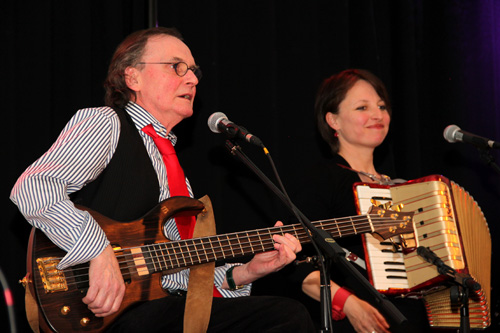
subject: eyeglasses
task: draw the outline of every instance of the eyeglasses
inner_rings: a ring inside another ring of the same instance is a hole
[[[139,62],[136,64],[162,64],[171,65],[171,66],[175,71],[178,76],[182,77],[186,75],[188,71],[189,70],[190,70],[194,73],[198,80],[199,81],[201,80],[202,74],[200,67],[198,66],[189,67],[187,63],[180,61],[182,62]]]

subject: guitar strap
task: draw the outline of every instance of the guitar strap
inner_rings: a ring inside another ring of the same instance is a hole
[[[184,333],[199,333],[207,331],[210,318],[213,296],[214,280],[215,262],[213,262],[194,266],[190,268],[190,274],[184,316]],[[194,229],[193,238],[216,235],[215,221],[211,202],[208,196],[203,196],[200,200],[204,204],[205,208],[197,217],[197,221]]]
[[[39,309],[33,295],[27,282],[31,277],[28,273],[25,278],[21,281],[25,289],[25,307],[27,319],[29,324],[34,333],[39,333]]]

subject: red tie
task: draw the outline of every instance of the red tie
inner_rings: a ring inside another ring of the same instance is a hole
[[[176,196],[189,196],[184,173],[180,165],[174,148],[170,140],[160,137],[156,132],[151,124],[145,126],[142,130],[151,137],[162,155],[164,163],[166,167],[168,184],[171,197]],[[181,239],[188,239],[192,237],[194,228],[196,221],[194,216],[177,216],[175,220]]]
[[[161,154],[167,171],[167,177],[170,194],[171,197],[176,196],[189,196],[184,173],[180,165],[174,148],[170,140],[162,137],[158,135],[150,123],[141,130],[151,137]],[[188,239],[192,237],[196,221],[194,216],[176,216],[175,220],[181,239]],[[222,296],[214,285],[214,296],[218,297],[222,297]]]

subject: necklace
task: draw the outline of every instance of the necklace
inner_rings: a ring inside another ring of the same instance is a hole
[[[381,173],[379,177],[373,174],[367,172],[361,171],[356,170],[341,164],[336,164],[339,166],[357,173],[359,174],[367,177],[373,181],[381,185],[389,185],[393,183],[390,177]]]

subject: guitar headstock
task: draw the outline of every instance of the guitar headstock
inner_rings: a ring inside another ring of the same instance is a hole
[[[372,206],[367,214],[370,222],[373,228],[373,233],[378,235],[384,240],[401,234],[412,233],[414,232],[413,225],[413,212],[403,212],[375,206]]]

